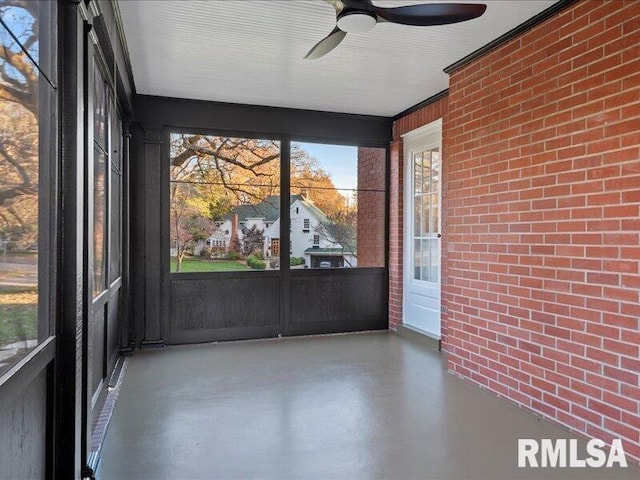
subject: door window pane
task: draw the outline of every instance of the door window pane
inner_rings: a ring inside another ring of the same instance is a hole
[[[413,251],[414,273],[414,279],[418,280],[422,280],[422,271],[421,267],[422,263],[422,247],[421,240],[414,240]]]
[[[440,205],[440,159],[438,149],[432,149],[414,155],[413,178],[413,232],[414,243],[413,247],[414,279],[433,282],[439,282],[439,261]]]
[[[422,169],[421,182],[422,180],[421,193],[425,194],[431,192],[431,159],[430,152],[424,152],[423,156]]]
[[[421,262],[422,280],[427,281],[432,281],[430,272],[431,254],[431,240],[423,239],[421,242],[422,255],[421,256]]]
[[[176,273],[226,271],[259,271],[280,269],[280,142],[272,140],[194,134],[175,133],[171,135],[170,174],[170,271]]]
[[[441,167],[440,154],[438,149],[434,149],[431,153],[431,185],[430,192],[440,192],[441,172]]]
[[[422,172],[422,164],[423,160],[422,153],[414,154],[414,193],[418,194],[422,193],[423,182],[422,177],[423,179]]]
[[[419,236],[424,237],[430,235],[430,226],[431,212],[430,201],[431,195],[421,195],[422,205],[422,210],[421,227],[420,231]]]
[[[430,243],[429,249],[430,248],[429,275],[429,281],[436,283],[439,283],[440,259],[440,255],[439,240],[433,238],[427,241]]]
[[[422,204],[423,200],[423,197],[419,195],[420,196],[414,196],[413,202],[414,208],[414,236],[420,236],[422,231],[422,212],[423,208]]]
[[[432,199],[432,204],[430,210],[431,234],[436,235],[440,232],[439,219],[439,212],[440,208],[437,203],[437,195],[433,194],[431,198],[436,197],[435,201]]]

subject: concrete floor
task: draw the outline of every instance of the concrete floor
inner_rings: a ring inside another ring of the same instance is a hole
[[[160,351],[137,352],[130,362],[102,452],[98,480],[185,479],[481,479],[640,478],[638,466],[622,469],[517,469],[517,438],[576,438],[568,432],[445,372],[441,355],[411,341],[387,332],[173,347]]]

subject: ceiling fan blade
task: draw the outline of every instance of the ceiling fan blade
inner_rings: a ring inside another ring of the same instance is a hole
[[[395,23],[407,25],[422,26],[442,25],[461,22],[473,19],[482,15],[485,11],[487,7],[483,4],[440,3],[415,5],[387,8],[373,6],[373,10],[380,20]]]
[[[357,9],[368,9],[366,8],[372,6],[372,0],[340,0],[343,5],[348,8]]]
[[[346,36],[346,32],[344,32],[337,27],[335,27],[333,31],[328,35],[313,46],[304,58],[307,59],[316,59],[321,57],[325,55],[335,48]]]
[[[323,0],[327,3],[331,4],[335,8],[336,12],[336,14],[339,14],[345,7],[345,6],[342,0]]]

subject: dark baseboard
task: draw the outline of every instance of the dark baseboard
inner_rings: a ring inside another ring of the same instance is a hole
[[[165,348],[166,344],[164,340],[143,340],[140,345],[140,349],[144,350],[147,349],[154,349]]]

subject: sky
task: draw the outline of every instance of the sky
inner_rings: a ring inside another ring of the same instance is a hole
[[[342,189],[357,189],[357,147],[353,146],[332,145],[311,143],[295,142],[312,156],[318,160],[320,168],[329,173],[334,184],[341,194],[348,199],[351,198],[351,191]]]
[[[31,35],[34,19],[26,10],[17,7],[6,6],[0,10],[2,20],[6,25],[19,40],[23,42]],[[0,25],[0,46],[6,48],[14,52],[20,51],[21,47],[17,44],[6,30],[4,25]],[[5,73],[20,82],[24,82],[25,80],[21,73],[17,69],[10,65],[5,65],[5,61],[0,60],[0,64],[5,68]],[[39,45],[37,41],[29,47],[29,53],[33,59],[37,62],[39,53],[38,51]]]

